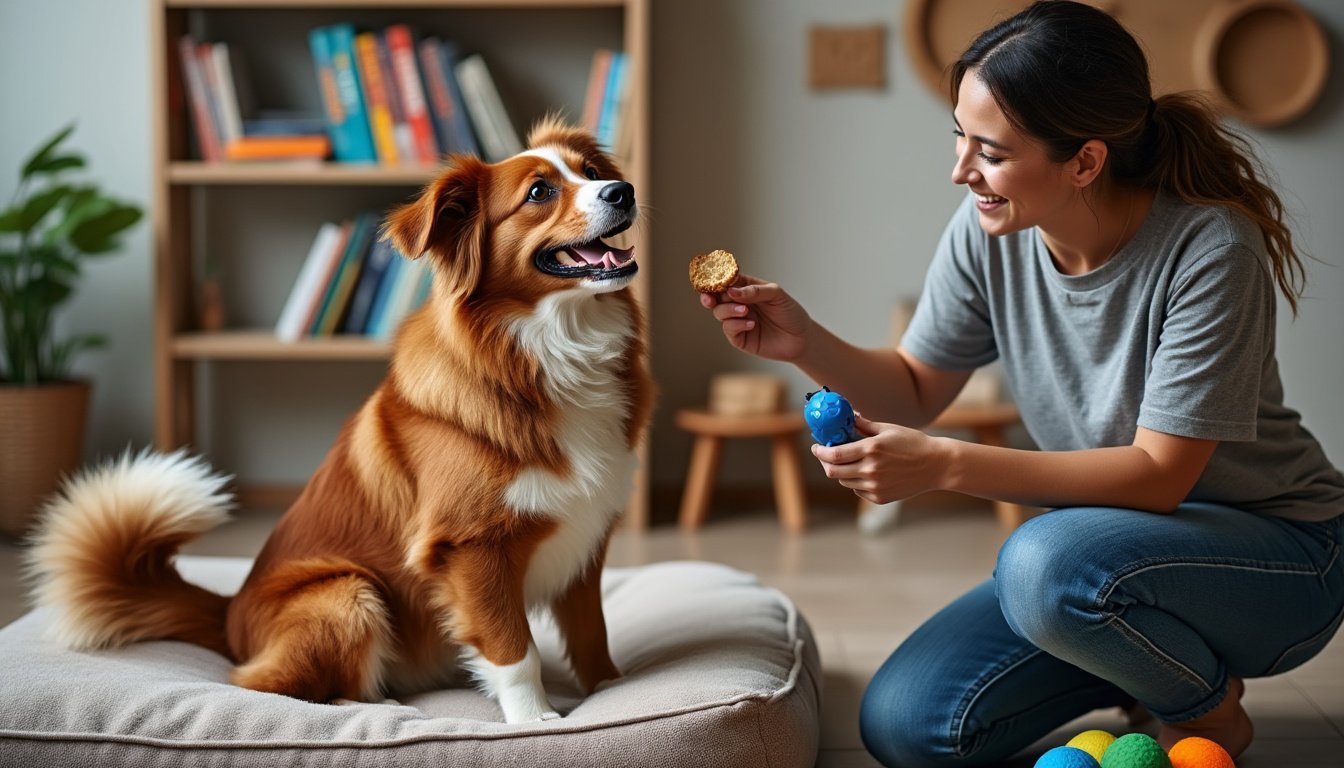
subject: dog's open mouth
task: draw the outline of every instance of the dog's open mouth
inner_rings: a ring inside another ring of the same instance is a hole
[[[590,278],[602,280],[618,278],[635,273],[638,267],[634,257],[634,247],[618,248],[607,244],[600,238],[588,242],[568,244],[539,252],[536,258],[537,267],[545,273],[565,278]],[[617,235],[622,228],[609,232],[606,236]]]

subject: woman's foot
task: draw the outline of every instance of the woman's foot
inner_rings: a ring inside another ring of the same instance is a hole
[[[1244,683],[1240,678],[1230,677],[1227,695],[1213,710],[1196,719],[1180,723],[1163,723],[1156,738],[1163,748],[1168,750],[1182,739],[1194,736],[1202,737],[1214,741],[1224,748],[1232,758],[1236,758],[1249,746],[1253,738],[1253,724],[1240,703],[1244,692]]]

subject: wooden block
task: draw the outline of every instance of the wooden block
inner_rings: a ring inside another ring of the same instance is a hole
[[[770,414],[779,412],[783,406],[785,383],[779,376],[754,373],[717,374],[710,381],[709,411],[718,415],[741,416]]]

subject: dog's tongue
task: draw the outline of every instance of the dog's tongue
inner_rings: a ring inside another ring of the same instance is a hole
[[[600,241],[596,240],[585,244],[570,246],[567,250],[580,258],[586,263],[593,266],[599,266],[605,269],[617,268],[629,262],[633,257],[634,247],[622,249],[612,247]]]

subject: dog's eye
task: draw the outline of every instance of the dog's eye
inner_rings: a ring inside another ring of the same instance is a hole
[[[599,179],[599,174],[596,168],[592,166],[587,166],[584,170],[585,175],[588,179],[593,180]]]
[[[528,202],[543,202],[548,199],[554,194],[555,190],[550,186],[544,182],[539,181],[532,185],[528,193]]]

